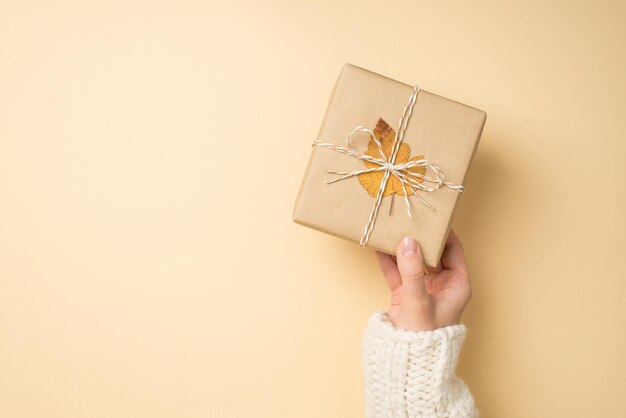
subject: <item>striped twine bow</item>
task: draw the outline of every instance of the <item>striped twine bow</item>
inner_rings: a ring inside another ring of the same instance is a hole
[[[407,191],[407,187],[413,191],[413,195],[432,211],[436,210],[415,192],[419,191],[433,192],[444,186],[462,193],[465,188],[461,185],[456,185],[446,181],[442,170],[436,165],[432,164],[426,159],[415,160],[400,164],[394,164],[406,130],[420,89],[418,86],[414,86],[408,104],[404,108],[402,116],[399,122],[399,128],[395,134],[391,152],[389,160],[383,151],[382,145],[371,130],[362,126],[358,126],[347,135],[345,141],[346,147],[336,146],[332,143],[324,142],[318,139],[312,142],[312,146],[320,146],[364,161],[368,161],[378,165],[378,167],[348,172],[344,172],[329,170],[325,171],[342,176],[326,183],[329,184],[365,173],[385,171],[372,209],[360,241],[360,246],[365,247],[374,228],[378,212],[387,183],[391,175],[395,176],[401,183],[404,191],[404,198],[409,218],[412,219],[411,208]],[[350,140],[353,135],[360,132],[368,132],[377,145],[381,158],[372,157],[356,150],[350,145]],[[435,173],[436,177],[432,177],[407,170],[416,166],[428,167]],[[425,186],[423,182],[434,183],[431,187]],[[416,178],[422,179],[421,183]]]

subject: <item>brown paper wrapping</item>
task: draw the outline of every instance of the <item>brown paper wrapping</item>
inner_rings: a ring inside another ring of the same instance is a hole
[[[327,173],[326,169],[348,171],[365,169],[363,161],[323,147],[314,146],[296,201],[292,219],[299,224],[358,243],[362,235],[375,202],[355,177],[327,184],[338,175]],[[476,150],[486,118],[485,112],[420,89],[403,141],[411,146],[411,156],[422,154],[430,163],[441,167],[447,181],[462,185]],[[344,147],[346,135],[359,125],[373,129],[379,118],[384,118],[397,133],[399,121],[413,91],[413,87],[350,64],[345,64],[335,86],[317,139]],[[392,196],[384,196],[367,246],[389,254],[395,254],[398,242],[405,236],[413,236],[422,248],[426,264],[430,266],[437,265],[443,250],[457,202],[461,193],[445,186],[433,192],[417,191],[419,195],[434,207],[435,211],[429,209],[414,196],[409,196],[413,219],[408,218],[403,195],[393,197],[393,208],[389,215]],[[367,151],[368,134],[363,133],[351,138],[351,145],[358,150]]]

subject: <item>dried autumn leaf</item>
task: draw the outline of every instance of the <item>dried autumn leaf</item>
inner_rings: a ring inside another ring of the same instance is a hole
[[[382,145],[382,150],[386,160],[389,160],[395,136],[395,131],[380,117],[373,131],[374,135]],[[371,197],[376,197],[378,193],[385,171],[376,171],[358,175],[359,181]],[[421,154],[414,157],[410,157],[410,146],[403,142],[400,146],[396,157],[395,164],[400,164],[425,158]],[[390,175],[384,191],[383,196],[387,196],[394,193],[404,196],[405,192],[402,186],[402,182],[394,175]],[[364,154],[377,158],[382,158],[381,154],[377,145],[373,138],[369,138],[368,149]],[[426,172],[426,168],[422,166],[415,166],[407,169],[407,171],[424,175]],[[367,161],[363,161],[367,168],[373,168],[380,167],[378,164]],[[407,186],[406,191],[406,195],[413,195],[413,190]],[[418,182],[422,182],[423,179],[416,177],[411,177]]]

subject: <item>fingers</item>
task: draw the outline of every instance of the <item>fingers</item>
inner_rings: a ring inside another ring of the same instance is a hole
[[[427,266],[428,273],[431,274],[436,274],[440,273],[443,269],[443,266],[441,260],[440,260],[436,267],[429,267]]]
[[[441,262],[444,269],[455,270],[466,272],[467,271],[467,267],[463,249],[461,242],[457,234],[451,229],[442,255]]]
[[[402,282],[402,293],[410,298],[414,298],[421,300],[429,297],[427,291],[425,280],[425,268],[423,256],[421,249],[417,242],[410,237],[406,237],[398,244],[397,259],[397,264]]]
[[[402,283],[401,277],[396,263],[391,255],[378,251],[376,251],[376,256],[380,269],[384,276],[388,286],[392,292],[399,287]]]

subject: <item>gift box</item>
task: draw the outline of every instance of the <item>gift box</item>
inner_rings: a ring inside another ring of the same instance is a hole
[[[427,265],[436,266],[441,256],[459,197],[465,192],[463,184],[476,150],[486,119],[486,112],[350,64],[345,64],[335,85],[318,136],[312,141],[312,151],[293,210],[293,220],[297,223],[390,254],[395,254],[398,242],[405,236],[414,237],[420,245]]]

